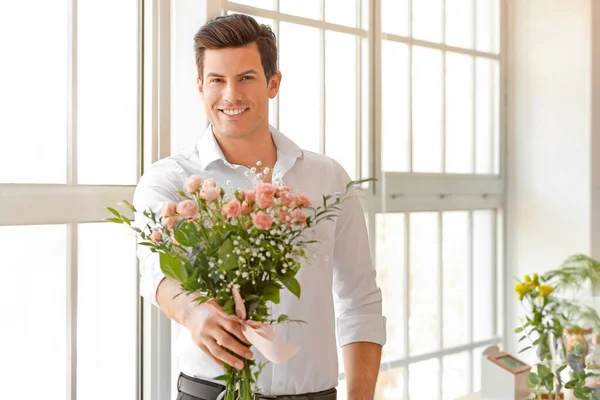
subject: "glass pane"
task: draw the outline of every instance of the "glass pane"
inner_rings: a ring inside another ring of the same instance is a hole
[[[444,349],[468,343],[469,333],[468,275],[469,259],[469,212],[465,211],[443,212],[443,300],[444,311],[443,320],[443,341]]]
[[[405,324],[404,306],[405,298],[404,281],[405,261],[405,214],[398,213],[396,214],[376,214],[376,230],[377,234],[376,249],[376,259],[378,284],[382,291],[383,303],[383,314],[387,319],[387,342],[383,349],[382,362],[393,361],[405,357],[404,349],[406,340],[404,332]]]
[[[408,172],[410,168],[410,104],[410,90],[409,49],[406,44],[383,40],[382,45],[382,60],[381,64],[382,72],[382,130],[381,147],[382,167],[384,171]]]
[[[473,69],[474,57],[448,52],[446,56],[446,159],[445,173],[473,173]]]
[[[439,244],[438,231],[439,233],[438,213],[414,213],[410,215],[410,231],[409,288],[409,352],[411,356],[439,350],[439,315],[438,302],[439,298],[438,283],[440,278],[438,272]]]
[[[120,185],[135,184],[137,180],[138,107],[138,4],[134,1],[108,0],[100,2],[81,2],[78,6],[78,82],[78,181],[83,184],[115,184]],[[110,29],[106,29],[106,21],[110,21]]]
[[[68,21],[67,1],[34,0],[30,1],[4,1],[0,3],[0,45],[4,62],[0,63],[0,133],[0,183],[66,183],[67,117],[67,29]],[[23,162],[23,154],[27,155],[27,162]],[[41,41],[45,44],[31,46]]]
[[[81,399],[132,399],[136,397],[137,359],[137,307],[138,295],[137,286],[136,247],[135,237],[125,227],[107,223],[79,224],[78,321],[77,397]]]
[[[280,67],[283,77],[279,98],[280,130],[298,144],[301,148],[312,151],[319,152],[320,148],[320,129],[322,114],[319,106],[321,89],[320,85],[321,79],[320,44],[319,29],[283,22],[280,25]]]
[[[371,124],[372,117],[370,107],[370,90],[371,86],[370,75],[370,71],[369,48],[370,46],[368,38],[361,38],[362,51],[361,83],[361,107],[360,111],[362,115],[361,120],[361,147],[360,151],[361,167],[361,172],[360,176],[364,177],[369,176],[373,176],[371,172],[372,165],[373,147],[371,140],[372,133]]]
[[[501,110],[500,99],[501,95],[500,88],[500,66],[499,61],[493,61],[493,82],[494,86],[493,95],[493,125],[494,147],[493,155],[494,159],[494,168],[493,173],[498,174],[500,173],[500,122]]]
[[[413,158],[413,171],[418,172],[442,172],[442,112],[443,108],[442,95],[442,75],[443,71],[441,51],[417,46],[413,46],[412,57],[412,100]]]
[[[326,47],[326,113],[325,146],[326,153],[343,166],[352,179],[356,179],[357,124],[357,75],[356,52],[357,40],[355,36],[335,32],[327,31],[325,39]]]
[[[446,8],[445,41],[447,45],[452,46],[473,49],[474,45],[474,8],[475,0],[445,0]]]
[[[476,94],[475,107],[476,125],[475,129],[476,135],[476,173],[485,174],[491,174],[493,171],[493,142],[493,100],[492,95],[494,86],[492,61],[484,58],[476,58]]]
[[[412,1],[413,13],[413,22],[412,33],[414,38],[438,43],[442,41],[442,29],[443,23],[442,0],[419,0],[417,1]]]
[[[381,0],[381,16],[382,32],[404,36],[409,36],[409,30],[410,19],[409,10],[409,0]]]
[[[272,10],[274,10],[274,7],[275,1],[271,0],[229,0],[233,3],[235,3],[254,7]]]
[[[439,359],[435,358],[413,364],[409,366],[409,400],[438,400],[439,376]]]
[[[477,0],[476,9],[476,48],[478,51],[487,52],[498,53],[500,49],[500,4],[501,0]]]
[[[404,398],[405,383],[404,376],[405,369],[402,367],[391,369],[379,372],[376,389],[375,392],[375,400],[398,399]]]
[[[357,7],[356,0],[325,0],[325,13],[326,21],[337,24],[355,27],[357,24]]]
[[[0,253],[2,257],[0,264],[0,271],[4,283],[0,295],[3,322],[0,326],[0,352],[2,359],[0,363],[0,374],[3,384],[0,385],[0,399],[36,398],[54,400],[66,400],[67,374],[67,328],[66,301],[67,241],[66,228],[63,224],[50,226],[10,226],[0,227]],[[31,373],[35,373],[34,382]]]
[[[442,384],[443,400],[454,400],[469,393],[469,380],[468,378],[470,373],[469,368],[469,351],[461,353],[450,355],[443,358],[443,371]]]
[[[295,0],[279,0],[279,10],[283,13],[294,15],[317,20],[321,19],[321,0],[305,0],[301,1]]]
[[[474,291],[473,296],[474,299],[473,304],[473,341],[479,341],[491,339],[494,335],[493,328],[494,307],[493,290],[494,281],[493,276],[494,239],[493,235],[495,212],[491,210],[475,210],[473,214],[473,284]]]

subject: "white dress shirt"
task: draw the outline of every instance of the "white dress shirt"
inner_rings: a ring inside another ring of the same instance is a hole
[[[304,320],[306,324],[286,323],[273,326],[278,339],[287,344],[301,346],[300,351],[283,365],[267,364],[257,382],[262,394],[270,395],[310,393],[336,387],[338,383],[338,363],[335,328],[337,324],[338,342],[340,346],[355,342],[373,342],[383,346],[386,340],[381,292],[376,283],[375,269],[371,259],[364,215],[359,199],[354,195],[343,203],[342,210],[335,221],[324,221],[316,226],[314,234],[318,241],[311,261],[302,267],[297,275],[302,291],[300,300],[284,289],[279,304],[269,304],[272,317],[286,314],[292,319]],[[209,126],[194,149],[189,153],[168,157],[153,164],[141,178],[134,194],[134,205],[139,212],[151,208],[158,212],[164,202],[181,202],[178,193],[190,175],[200,175],[203,179],[212,178],[223,188],[229,180],[233,188],[251,189],[253,183],[245,173],[249,168],[227,162]],[[273,169],[272,181],[281,180],[293,190],[297,189],[307,196],[315,206],[322,204],[322,195],[343,193],[350,177],[337,162],[324,155],[302,150],[290,139],[271,126],[271,133],[277,149],[277,161]],[[181,329],[175,351],[179,360],[180,370],[185,374],[208,380],[222,374],[222,370],[194,344],[187,329]],[[159,265],[158,255],[149,251],[143,246],[138,246],[141,272],[141,294],[156,305],[156,290],[164,276]],[[255,360],[264,361],[260,353],[252,347]],[[136,225],[144,219],[136,214]]]

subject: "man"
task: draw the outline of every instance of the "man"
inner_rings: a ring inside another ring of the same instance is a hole
[[[253,18],[242,15],[231,15],[216,18],[204,25],[194,37],[198,75],[197,84],[210,125],[193,151],[188,154],[169,157],[155,163],[142,177],[136,190],[134,201],[137,210],[160,209],[163,203],[181,201],[177,193],[191,174],[215,179],[218,184],[249,189],[252,185],[247,172],[260,161],[263,168],[264,180],[283,180],[286,185],[305,194],[315,203],[324,195],[343,192],[350,178],[338,163],[325,156],[302,150],[289,139],[268,124],[268,101],[277,95],[282,77],[277,68],[277,52],[275,36],[268,26],[258,24]],[[313,261],[297,273],[303,291],[300,300],[284,290],[279,304],[270,304],[272,316],[284,314],[307,324],[281,324],[273,326],[277,336],[288,344],[300,346],[300,351],[283,365],[268,364],[263,370],[258,381],[261,398],[287,398],[266,396],[300,395],[296,399],[335,399],[338,371],[335,331],[336,313],[339,341],[342,347],[349,400],[365,400],[373,398],[385,334],[385,319],[381,313],[381,293],[375,282],[375,271],[370,257],[365,222],[359,199],[354,195],[343,203],[342,209],[336,221],[319,224],[314,234],[318,242]],[[265,360],[259,352],[253,353],[239,341],[247,343],[239,324],[207,311],[206,307],[191,303],[192,296],[178,296],[179,285],[165,278],[160,269],[157,255],[140,248],[139,253],[141,264],[141,292],[170,318],[183,326],[177,349],[180,364],[179,399],[216,399],[224,387],[212,378],[223,373],[223,362],[240,369],[242,357]]]

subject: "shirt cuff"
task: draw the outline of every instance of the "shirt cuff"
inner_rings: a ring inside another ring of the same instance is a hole
[[[160,307],[157,301],[157,290],[159,285],[165,277],[165,276],[160,267],[158,254],[154,253],[147,258],[143,264],[144,270],[141,276],[140,285],[140,292],[141,296],[156,306],[160,308]]]
[[[351,315],[337,318],[338,342],[340,347],[356,342],[371,342],[383,346],[386,341],[386,317],[378,314],[364,314],[360,315]]]

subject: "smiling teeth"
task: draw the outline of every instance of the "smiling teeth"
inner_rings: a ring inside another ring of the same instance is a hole
[[[245,111],[245,109],[240,109],[236,110],[221,110],[226,114],[231,116],[236,115],[237,115]]]

